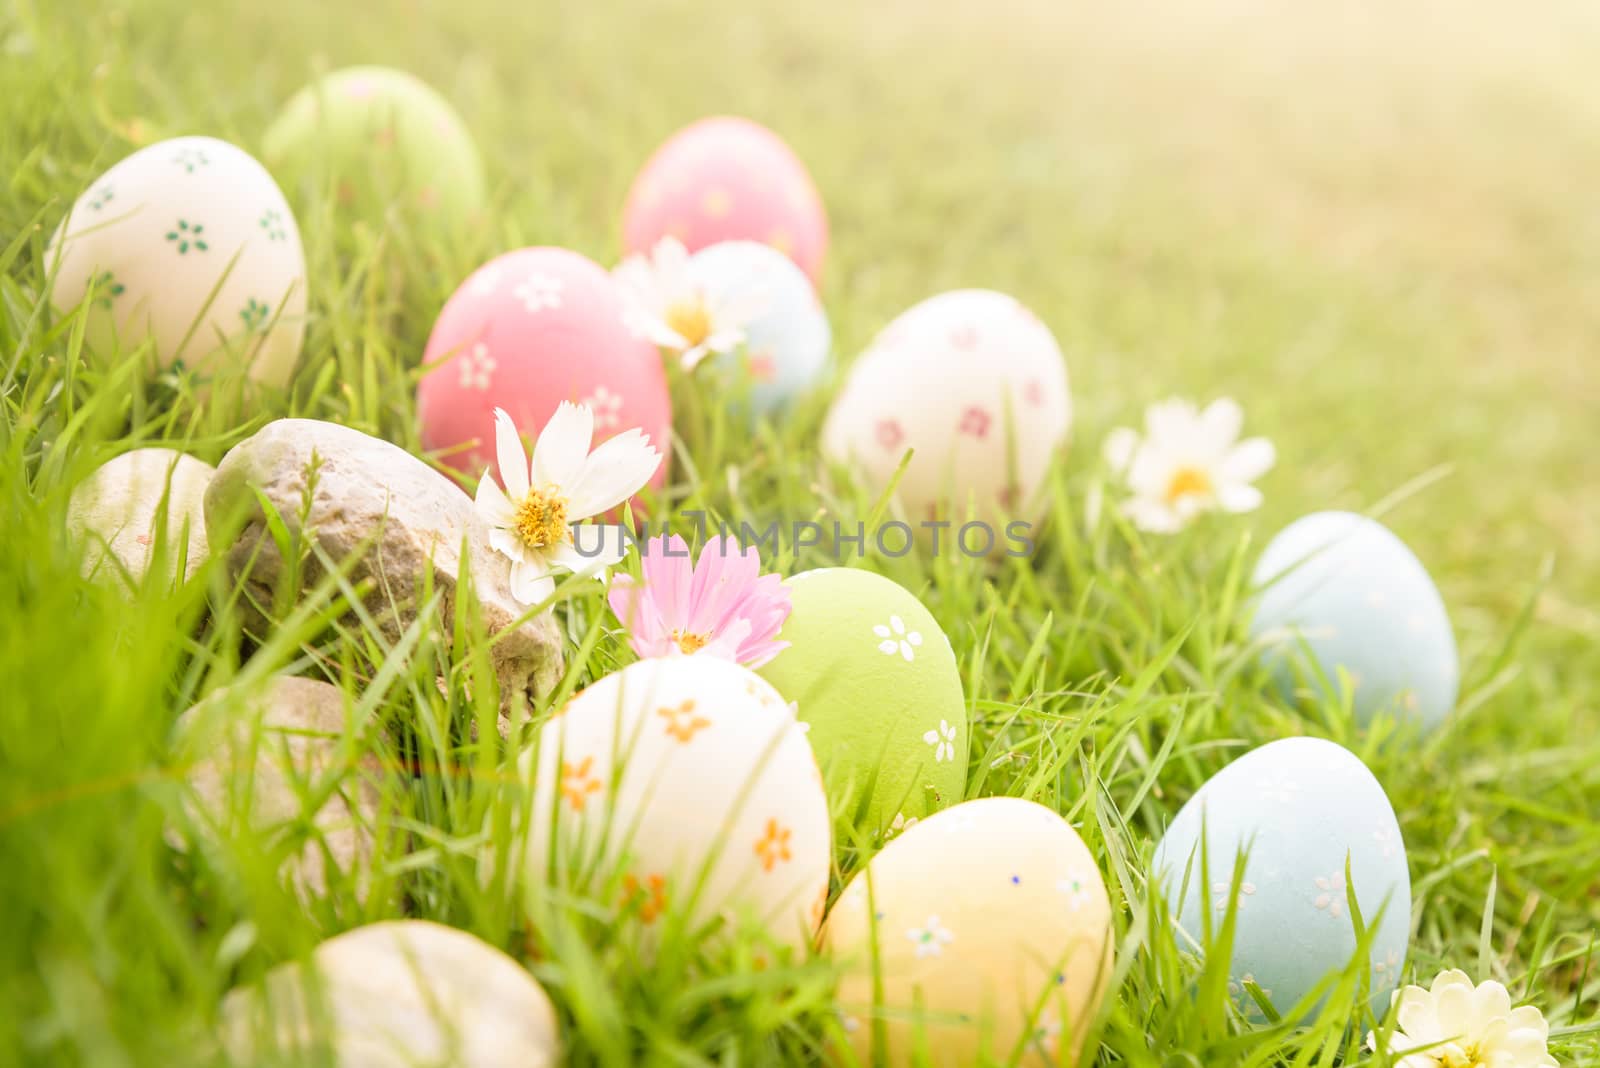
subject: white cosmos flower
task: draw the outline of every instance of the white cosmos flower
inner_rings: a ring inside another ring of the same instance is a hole
[[[1269,470],[1275,462],[1275,449],[1264,437],[1238,441],[1243,418],[1241,407],[1230,398],[1220,398],[1201,411],[1192,403],[1178,398],[1151,405],[1146,412],[1144,437],[1129,427],[1116,429],[1107,437],[1102,453],[1112,472],[1124,479],[1131,494],[1121,506],[1138,528],[1155,533],[1174,533],[1204,511],[1247,512],[1259,506],[1263,496],[1251,483]]]
[[[649,257],[639,254],[627,257],[613,273],[623,295],[626,319],[632,329],[660,347],[678,353],[684,370],[693,370],[708,354],[732,352],[746,341],[745,327],[766,309],[768,299],[765,293],[745,285],[730,287],[731,292],[713,292],[692,276],[689,253],[678,239],[669,236],[660,240]]]
[[[1396,1068],[1555,1068],[1558,1062],[1547,1051],[1548,1027],[1539,1009],[1533,1006],[1512,1007],[1507,989],[1498,982],[1488,981],[1475,986],[1464,972],[1452,969],[1439,973],[1428,990],[1411,984],[1392,996],[1398,1006],[1396,1030],[1388,1037],[1388,1050],[1397,1057]],[[1378,1034],[1368,1033],[1367,1048],[1377,1050]]]
[[[505,486],[503,491],[487,470],[479,484],[475,501],[477,512],[491,528],[490,545],[511,559],[510,585],[513,598],[524,606],[540,603],[554,591],[553,569],[588,575],[619,562],[627,546],[620,527],[596,524],[585,529],[580,546],[574,544],[573,524],[615,508],[643,487],[661,463],[661,456],[637,427],[611,438],[590,453],[594,417],[587,406],[563,402],[539,435],[530,463],[512,420],[504,410],[495,408],[497,461]]]

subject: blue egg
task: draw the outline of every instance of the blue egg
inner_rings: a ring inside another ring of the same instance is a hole
[[[1261,591],[1250,634],[1264,642],[1275,681],[1286,698],[1291,698],[1297,682],[1338,687],[1340,668],[1349,674],[1356,717],[1364,724],[1385,713],[1433,728],[1454,708],[1460,681],[1457,648],[1442,597],[1424,567],[1402,541],[1376,520],[1346,512],[1318,512],[1297,520],[1271,540],[1255,569],[1253,582]]]
[[[689,273],[708,291],[727,297],[753,294],[754,303],[763,309],[745,328],[747,340],[741,352],[728,353],[719,358],[724,365],[743,360],[750,371],[752,416],[766,416],[786,405],[817,381],[827,364],[832,338],[829,320],[808,277],[791,259],[768,245],[749,241],[731,241],[712,245],[691,256]]]
[[[1180,944],[1203,948],[1203,914],[1210,913],[1214,938],[1232,900],[1237,911],[1229,989],[1245,1012],[1260,1014],[1245,984],[1254,984],[1282,1016],[1330,974],[1348,967],[1358,944],[1347,900],[1347,882],[1352,885],[1364,926],[1376,928],[1370,950],[1372,1009],[1381,1015],[1399,981],[1407,950],[1411,900],[1405,849],[1396,817],[1382,788],[1360,759],[1339,745],[1319,739],[1290,738],[1260,746],[1222,769],[1182,808],[1157,846],[1151,870],[1179,925]],[[1243,878],[1235,890],[1232,870],[1241,852],[1248,854]],[[1204,879],[1199,844],[1206,841]]]

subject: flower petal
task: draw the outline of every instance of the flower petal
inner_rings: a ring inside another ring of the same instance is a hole
[[[642,431],[636,428],[613,437],[601,444],[583,463],[582,468],[570,482],[562,484],[567,497],[569,519],[576,521],[604,513],[631,497],[643,487],[661,464],[662,458]]]
[[[496,438],[496,452],[500,475],[511,502],[520,502],[528,494],[528,459],[516,427],[506,410],[497,407],[494,411]]]
[[[584,524],[574,529],[572,543],[564,542],[550,550],[549,558],[552,565],[582,576],[593,576],[620,562],[627,554],[629,537],[624,528],[615,525],[597,524]]]
[[[1219,507],[1225,512],[1238,513],[1253,511],[1261,505],[1263,498],[1261,492],[1252,486],[1240,483],[1233,483],[1220,485],[1216,490],[1216,500]]]
[[[1141,439],[1139,433],[1131,428],[1123,427],[1115,429],[1108,434],[1102,446],[1102,456],[1107,466],[1113,473],[1121,474],[1127,471],[1139,447]]]
[[[1243,424],[1243,411],[1239,404],[1231,398],[1223,397],[1212,401],[1199,416],[1201,446],[1208,457],[1222,457],[1237,439]]]
[[[513,563],[510,576],[511,593],[513,598],[525,607],[542,603],[554,593],[555,583],[549,572],[548,563],[542,555],[530,554],[526,559]]]
[[[1199,414],[1192,403],[1179,397],[1150,405],[1146,411],[1146,425],[1147,437],[1161,449],[1173,449],[1183,454],[1193,453],[1200,436]]]
[[[563,401],[542,430],[535,446],[532,463],[532,478],[539,487],[556,486],[569,500],[569,517],[574,484],[583,470],[593,435],[593,414],[587,405],[577,405]],[[593,513],[582,513],[571,518],[584,518]]]
[[[489,525],[494,528],[508,528],[515,523],[515,508],[492,476],[491,472],[486,470],[478,485],[474,501],[477,514]]]
[[[1184,526],[1182,518],[1162,501],[1149,498],[1136,497],[1123,502],[1122,509],[1137,528],[1150,533],[1175,533]]]
[[[1274,466],[1276,457],[1274,447],[1268,439],[1257,437],[1242,442],[1227,452],[1217,466],[1216,473],[1220,480],[1232,482],[1251,482],[1261,477]]]

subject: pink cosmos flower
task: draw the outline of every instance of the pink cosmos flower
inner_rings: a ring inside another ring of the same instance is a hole
[[[693,564],[688,547],[681,537],[661,535],[644,543],[642,550],[642,582],[622,573],[612,578],[608,599],[613,612],[629,631],[630,645],[640,657],[709,653],[755,669],[769,662],[790,643],[774,640],[791,611],[791,594],[778,574],[761,575],[759,555],[755,548],[742,549],[731,536],[709,541]]]

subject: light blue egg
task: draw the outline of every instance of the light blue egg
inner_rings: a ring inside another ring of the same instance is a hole
[[[1250,633],[1266,643],[1275,681],[1285,696],[1291,698],[1297,681],[1337,687],[1341,667],[1354,685],[1353,706],[1360,723],[1368,723],[1379,714],[1391,714],[1432,728],[1454,708],[1460,681],[1457,648],[1443,600],[1428,573],[1408,547],[1378,521],[1351,513],[1330,511],[1306,515],[1283,530],[1269,543],[1255,569],[1253,583],[1262,591]],[[1308,652],[1322,678],[1304,662]]]
[[[766,244],[748,241],[729,241],[710,246],[694,254],[688,268],[695,280],[719,297],[754,294],[763,310],[746,326],[747,341],[742,351],[719,357],[724,366],[743,359],[751,371],[750,401],[754,417],[766,416],[783,407],[818,380],[827,363],[832,341],[829,320],[808,277],[791,259]]]
[[[1319,739],[1293,738],[1262,745],[1222,769],[1182,808],[1156,848],[1152,871],[1180,928],[1180,943],[1201,948],[1203,913],[1210,912],[1215,937],[1232,896],[1237,906],[1230,989],[1245,1012],[1261,1015],[1244,984],[1253,983],[1283,1015],[1325,978],[1349,966],[1358,945],[1346,895],[1346,859],[1364,925],[1377,928],[1370,952],[1372,1009],[1384,1012],[1405,964],[1410,916],[1410,885],[1405,850],[1396,816],[1382,788],[1360,759],[1339,745]],[[1243,879],[1233,894],[1233,867],[1240,852],[1249,853]],[[1203,833],[1206,844],[1204,881],[1199,845]]]

